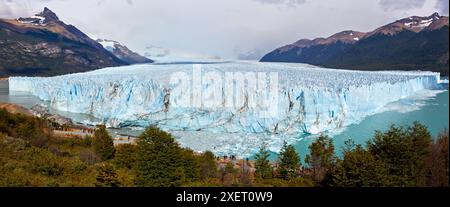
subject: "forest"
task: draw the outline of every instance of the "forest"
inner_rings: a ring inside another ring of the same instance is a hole
[[[0,187],[393,187],[448,187],[449,170],[448,131],[444,131],[437,137],[432,137],[427,127],[417,121],[408,126],[391,126],[386,132],[377,131],[374,137],[364,145],[357,145],[350,138],[338,155],[331,136],[321,135],[309,146],[309,154],[301,158],[292,145],[285,144],[275,161],[269,160],[269,150],[263,145],[253,159],[241,159],[218,157],[209,152],[198,153],[180,146],[172,135],[154,126],[150,126],[140,135],[136,144],[115,145],[105,126],[98,126],[93,135],[82,138],[58,137],[51,132],[55,124],[45,119],[18,114],[12,114],[5,110],[0,110]]]

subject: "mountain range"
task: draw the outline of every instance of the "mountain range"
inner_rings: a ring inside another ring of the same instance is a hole
[[[17,76],[49,76],[88,71],[106,67],[127,65],[142,62],[151,62],[151,60],[144,58],[139,58],[136,53],[132,52],[127,47],[119,46],[111,51],[106,50],[99,42],[92,39],[87,35],[72,25],[68,25],[61,21],[54,12],[45,7],[42,12],[31,17],[14,19],[0,19],[0,77]]]
[[[265,55],[260,62],[288,62],[305,63],[332,68],[354,69],[361,70],[423,70],[441,72],[441,74],[448,75],[449,67],[449,18],[445,16],[441,16],[437,13],[425,17],[413,16],[395,21],[369,32],[361,32],[348,30],[337,33],[327,38],[317,38],[312,40],[306,39],[302,39],[294,43],[279,48]]]
[[[332,68],[354,69],[361,70],[424,70],[441,72],[441,74],[448,75],[449,67],[449,18],[435,13],[425,17],[413,16],[395,21],[369,32],[361,32],[348,30],[337,33],[327,38],[303,39],[291,44],[279,48],[267,54],[262,58],[260,62],[290,62],[305,63]],[[145,53],[146,57],[142,56],[116,41],[104,39],[93,39],[72,25],[68,25],[61,21],[54,12],[45,7],[43,12],[30,17],[14,19],[0,19],[0,77],[19,76],[49,76],[88,71],[106,67],[153,62],[150,58],[163,56],[174,55],[172,51],[167,50],[157,51],[156,56],[154,50]]]

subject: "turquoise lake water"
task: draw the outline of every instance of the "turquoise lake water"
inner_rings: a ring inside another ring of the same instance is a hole
[[[344,142],[350,138],[358,144],[365,144],[374,134],[376,130],[384,131],[388,129],[390,125],[394,124],[400,126],[406,126],[411,125],[414,121],[418,121],[427,126],[434,138],[443,130],[449,128],[449,93],[447,84],[446,90],[436,95],[426,98],[421,97],[420,99],[413,97],[402,100],[385,107],[389,109],[384,112],[367,117],[359,123],[348,126],[341,132],[335,135],[332,135],[336,149],[339,155]],[[5,81],[0,81],[0,102],[7,103],[15,103],[29,108],[37,103],[43,103],[34,96],[25,94],[10,96],[8,93],[8,83]],[[303,160],[308,151],[308,146],[314,141],[314,137],[304,137],[294,145]],[[84,119],[86,115],[74,114],[56,111],[56,112],[69,117],[82,116]],[[272,154],[271,159],[275,159],[277,154]]]
[[[364,146],[370,138],[371,139],[374,135],[376,130],[385,131],[393,124],[400,126],[406,126],[411,125],[414,121],[418,121],[428,127],[433,137],[435,137],[444,130],[449,128],[449,90],[438,94],[437,95],[426,100],[421,100],[421,106],[417,110],[404,112],[400,110],[388,111],[373,115],[366,118],[358,124],[348,126],[344,131],[337,135],[332,136],[338,153],[340,154],[345,141],[351,139],[357,144],[361,144]],[[314,140],[314,138],[305,138],[296,143],[295,147],[300,154],[302,160],[309,151],[308,147]],[[407,107],[408,103],[397,103],[401,107]],[[412,101],[407,99],[399,102]]]

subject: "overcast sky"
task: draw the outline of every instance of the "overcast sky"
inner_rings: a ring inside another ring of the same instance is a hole
[[[365,32],[400,18],[414,15],[425,16],[437,11],[447,16],[449,12],[448,0],[292,0],[0,0],[0,18],[15,18],[21,16],[28,16],[38,12],[46,6],[55,12],[64,22],[74,25],[84,32],[92,36],[116,40],[139,52],[143,52],[147,46],[154,46],[197,54],[205,54],[227,58],[244,57],[248,53],[256,53],[250,56],[258,57],[276,48],[303,38],[326,37],[340,31],[351,29]]]

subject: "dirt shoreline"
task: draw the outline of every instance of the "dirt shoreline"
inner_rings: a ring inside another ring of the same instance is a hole
[[[33,115],[32,111],[24,107],[17,104],[5,103],[0,103],[0,109],[4,109],[11,113],[15,114],[19,113],[20,114],[28,115],[29,116],[33,116]]]

